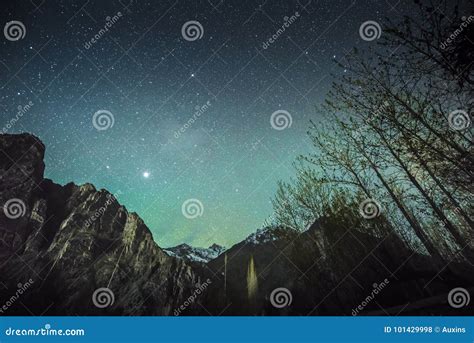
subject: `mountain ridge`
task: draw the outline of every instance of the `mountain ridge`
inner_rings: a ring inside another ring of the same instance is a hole
[[[173,309],[181,304],[193,290],[200,278],[184,261],[170,257],[155,243],[151,232],[136,213],[129,213],[107,190],[98,190],[90,183],[79,186],[72,183],[61,186],[43,177],[44,167],[44,145],[34,136],[24,134],[20,135],[1,135],[0,140],[2,184],[0,198],[2,205],[13,199],[21,206],[21,216],[7,216],[5,209],[0,214],[0,229],[16,236],[19,243],[15,246],[2,242],[0,272],[9,277],[3,281],[6,287],[0,294],[7,296],[17,283],[24,283],[33,276],[38,287],[34,287],[23,298],[23,302],[29,303],[31,308],[48,308],[48,314],[89,315],[97,314],[164,315],[171,314]],[[94,290],[108,287],[113,301],[109,306],[102,308],[93,305]],[[22,312],[22,308],[11,308],[10,313]],[[130,277],[134,280],[133,284],[122,282]]]
[[[211,245],[216,256],[199,262],[171,256],[156,243],[150,230],[136,213],[130,212],[107,190],[97,190],[90,182],[79,186],[71,182],[63,186],[43,177],[45,145],[31,134],[0,135],[0,219],[0,300],[11,305],[2,307],[2,314],[13,315],[173,315],[328,315],[344,315],[367,314],[416,302],[424,307],[402,306],[401,315],[457,315],[472,314],[472,308],[452,308],[445,299],[450,290],[461,285],[471,290],[474,285],[474,269],[472,264],[456,260],[447,261],[446,267],[438,269],[432,257],[412,250],[379,219],[369,222],[380,225],[381,234],[373,235],[362,223],[332,221],[331,217],[319,219],[302,232],[280,228],[262,228],[223,252],[218,245]],[[385,286],[375,300],[358,309],[374,287]],[[17,302],[9,302],[19,285],[32,284]],[[197,251],[188,245],[178,245],[185,250]],[[437,298],[438,303],[418,301]]]
[[[171,256],[177,257],[183,259],[188,262],[206,263],[218,257],[218,256],[226,251],[226,248],[215,243],[207,248],[199,247],[195,247],[185,243],[183,243],[173,247],[166,248],[163,250]]]

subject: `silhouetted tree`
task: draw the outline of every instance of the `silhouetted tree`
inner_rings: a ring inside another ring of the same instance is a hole
[[[392,223],[392,228],[402,223],[404,230],[398,234],[410,241],[416,236],[429,254],[441,260],[444,255],[461,254],[472,260],[472,238],[474,232],[472,198],[473,182],[472,132],[469,125],[472,108],[472,60],[474,48],[471,41],[472,27],[465,24],[471,17],[467,7],[447,1],[416,3],[419,13],[396,24],[387,19],[383,34],[384,38],[377,49],[361,53],[356,50],[340,63],[349,73],[334,84],[325,104],[317,111],[326,119],[320,124],[311,123],[309,133],[315,152],[299,158],[296,179],[289,183],[280,183],[274,203],[278,223],[290,227],[302,228],[319,217],[340,215],[335,208],[335,199],[341,194],[353,199],[365,198],[390,200],[389,204],[383,203],[390,211],[383,216]],[[439,237],[444,237],[444,242],[439,242]],[[469,64],[465,56],[471,56]],[[463,56],[460,49],[466,50]]]

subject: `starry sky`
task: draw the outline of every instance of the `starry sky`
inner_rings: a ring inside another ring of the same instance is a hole
[[[30,132],[38,136],[47,146],[45,176],[60,184],[89,182],[116,194],[120,202],[143,218],[160,246],[167,247],[185,242],[197,246],[208,246],[214,243],[231,246],[259,228],[272,213],[271,201],[278,180],[287,180],[294,174],[292,163],[297,155],[307,152],[311,148],[305,133],[311,119],[319,121],[314,107],[322,102],[334,78],[345,72],[333,62],[341,59],[354,47],[364,48],[376,43],[361,40],[359,26],[369,20],[380,22],[386,17],[396,17],[408,11],[408,2],[331,0],[264,1],[260,0],[148,1],[35,1],[2,1],[1,25],[18,20],[24,25],[25,35],[17,40],[6,39],[5,32],[0,41],[0,125],[9,133]],[[198,199],[198,216],[183,212],[183,203],[190,199]],[[278,110],[287,120],[283,127],[274,128],[271,115]],[[19,117],[18,110],[31,102],[31,106]],[[190,31],[182,30],[189,21]],[[278,33],[286,21],[285,32]]]

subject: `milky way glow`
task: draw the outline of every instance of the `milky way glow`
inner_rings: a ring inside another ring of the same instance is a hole
[[[334,62],[342,59],[355,46],[367,47],[371,43],[360,38],[358,30],[362,22],[400,15],[383,2],[326,0],[301,5],[298,1],[281,1],[269,3],[262,7],[254,1],[212,3],[207,1],[193,3],[185,1],[129,2],[96,1],[87,3],[52,2],[38,10],[33,4],[13,2],[2,4],[2,23],[20,20],[26,29],[15,40],[1,39],[1,124],[9,133],[32,132],[46,144],[46,176],[60,183],[90,183],[116,194],[122,204],[142,217],[160,246],[170,246],[185,242],[193,245],[208,246],[213,243],[230,246],[258,229],[272,213],[271,200],[275,193],[278,180],[287,180],[295,175],[292,165],[297,155],[306,153],[311,147],[306,132],[310,120],[319,121],[315,109],[327,92],[334,77],[344,73]],[[203,215],[191,220],[182,215],[181,207],[187,199],[198,199],[203,205]],[[19,106],[29,108],[17,115]]]

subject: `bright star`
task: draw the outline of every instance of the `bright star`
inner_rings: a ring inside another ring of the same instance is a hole
[[[146,172],[143,172],[143,177],[145,178],[149,178],[150,174],[148,171],[144,171]]]

